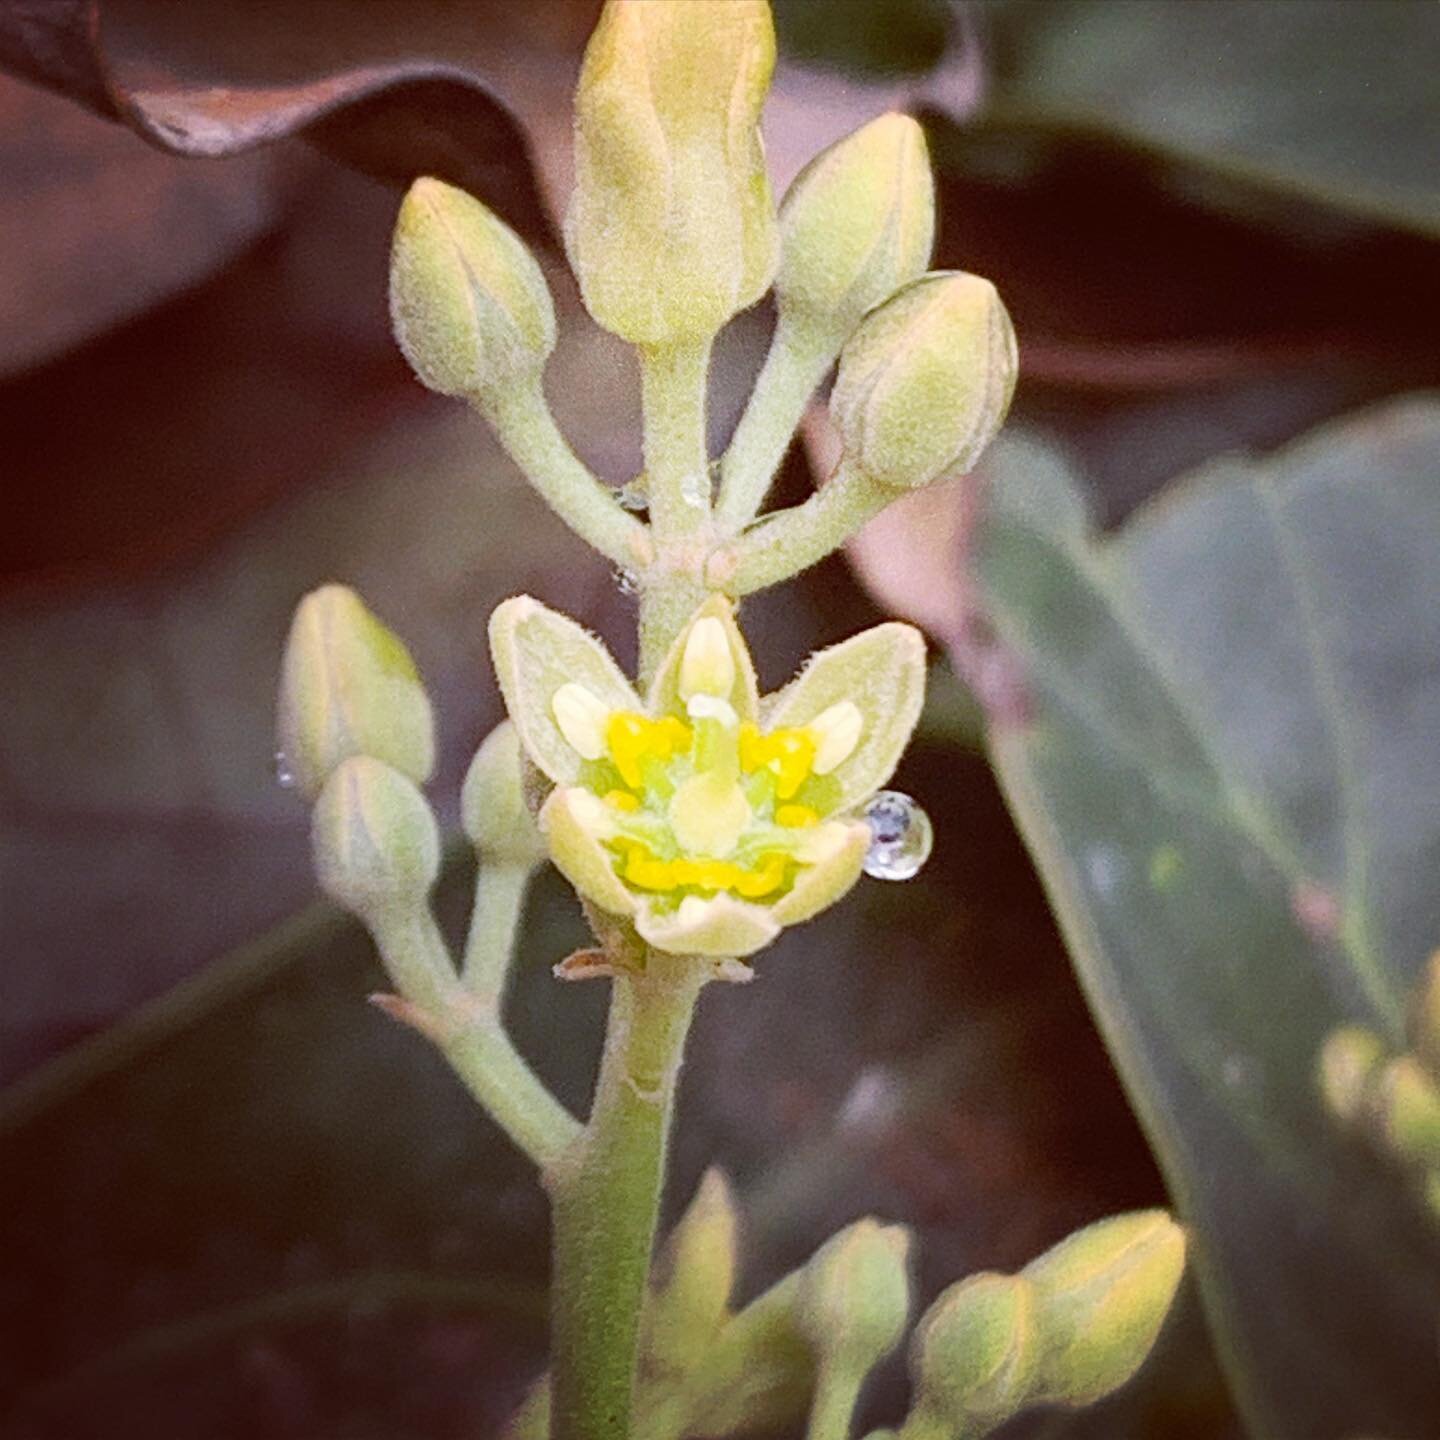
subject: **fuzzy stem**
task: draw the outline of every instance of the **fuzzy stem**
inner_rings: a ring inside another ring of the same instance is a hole
[[[705,531],[710,515],[710,483],[706,431],[706,396],[711,340],[685,339],[640,350],[644,423],[644,456],[650,515],[657,547],[662,553],[676,542]]]
[[[863,471],[843,463],[829,481],[803,504],[774,514],[747,531],[738,542],[738,560],[724,588],[739,597],[788,579],[829,555],[901,493],[869,478]]]
[[[822,1364],[817,1374],[805,1440],[848,1440],[853,1417],[859,1398],[864,1376],[849,1369],[838,1370],[829,1365]]]
[[[582,1138],[552,1180],[554,1251],[552,1318],[553,1389],[552,1440],[626,1440],[630,1433],[640,1319],[650,1265],[663,1179],[668,1128],[685,1039],[703,978],[695,962],[650,952],[644,972],[622,972],[614,982],[609,1023],[592,1113]]]
[[[811,398],[839,352],[844,336],[832,328],[796,319],[782,311],[765,362],[723,460],[716,510],[717,523],[724,532],[735,533],[755,519]]]
[[[501,1025],[497,1003],[487,1002],[465,990],[456,976],[446,944],[425,902],[397,912],[371,918],[369,925],[391,979],[415,1013],[406,1017],[436,1044],[472,1095],[543,1173],[553,1171],[561,1156],[580,1134],[580,1126],[547,1089],[516,1050]]]
[[[565,523],[590,545],[622,568],[635,569],[654,557],[648,529],[620,506],[612,490],[600,482],[574,453],[557,426],[537,376],[505,387],[502,391],[475,396],[473,402],[495,430],[505,449],[530,482]]]
[[[493,1002],[497,1007],[502,1004],[527,889],[534,870],[529,864],[487,859],[481,854],[476,876],[474,895],[462,969],[462,983],[471,994]]]

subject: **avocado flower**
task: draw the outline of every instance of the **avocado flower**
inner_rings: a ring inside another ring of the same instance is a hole
[[[807,920],[843,896],[860,876],[872,832],[858,810],[889,778],[917,721],[924,691],[925,649],[920,632],[900,622],[883,623],[815,655],[788,687],[761,700],[749,653],[728,600],[717,595],[705,602],[682,629],[642,700],[603,645],[575,622],[525,595],[501,603],[489,624],[492,652],[506,706],[529,758],[553,785],[537,816],[552,859],[578,892],[601,911],[631,919],[639,935],[657,951],[706,957],[747,957],[771,942],[784,926]]]

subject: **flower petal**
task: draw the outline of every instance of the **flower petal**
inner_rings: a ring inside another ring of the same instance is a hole
[[[734,681],[727,699],[741,721],[754,721],[759,709],[757,680],[748,648],[735,619],[733,604],[725,596],[713,595],[687,621],[658,669],[647,697],[650,715],[658,716],[663,714],[686,715],[686,704],[681,695],[680,680],[688,640],[694,624],[708,617],[718,620],[728,641],[734,662]]]
[[[814,655],[797,678],[768,700],[762,715],[766,731],[804,726],[841,701],[852,701],[864,717],[862,731],[854,749],[828,774],[806,783],[796,798],[827,815],[847,810],[882,786],[893,772],[918,719],[924,695],[926,656],[922,634],[910,625],[892,622],[876,626]]]
[[[790,925],[808,920],[840,899],[852,888],[862,872],[863,862],[871,842],[869,826],[860,821],[842,822],[828,822],[813,834],[825,849],[821,859],[800,872],[792,889],[773,906],[772,914],[781,925]]]
[[[673,912],[657,913],[647,904],[642,904],[636,922],[637,931],[652,947],[669,953],[713,957],[743,957],[751,954],[772,942],[780,932],[780,926],[766,908],[743,901],[723,892],[709,899],[689,895]]]
[[[581,686],[609,709],[639,711],[642,705],[630,684],[602,643],[574,621],[526,595],[505,600],[492,614],[489,628],[492,657],[506,707],[522,741],[537,767],[558,784],[572,784],[580,775],[582,758],[560,731],[553,707],[554,695],[568,683]]]
[[[616,875],[610,856],[603,846],[595,819],[595,807],[603,807],[603,803],[581,787],[560,786],[553,791],[540,810],[538,821],[555,865],[578,892],[607,912],[626,915],[636,910],[636,899]]]

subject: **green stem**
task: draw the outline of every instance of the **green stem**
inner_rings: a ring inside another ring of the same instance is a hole
[[[473,902],[462,968],[462,984],[472,995],[494,1002],[497,1007],[502,1004],[527,889],[534,870],[530,865],[511,861],[487,859],[482,854],[477,871]]]
[[[550,506],[581,538],[616,564],[629,570],[647,565],[654,555],[647,528],[620,506],[613,491],[599,481],[577,457],[557,427],[538,376],[509,386],[499,392],[475,396],[473,402],[494,428],[508,454]]]
[[[546,1174],[553,1171],[582,1128],[542,1083],[515,1049],[501,1025],[498,1004],[478,998],[459,983],[443,938],[426,904],[422,904],[370,920],[370,927],[391,980],[414,1011],[413,1021],[440,1049],[466,1087],[505,1132]]]
[[[802,505],[775,513],[752,528],[740,539],[738,563],[724,588],[736,595],[746,595],[787,579],[825,558],[896,498],[900,492],[871,480],[864,472],[843,463],[831,479]]]
[[[833,329],[796,319],[782,312],[765,362],[723,460],[716,511],[718,526],[729,533],[738,533],[757,515],[811,398],[839,352],[844,337]]]
[[[582,1138],[552,1178],[554,1247],[552,1333],[554,1375],[551,1440],[627,1440],[630,1431],[640,1318],[647,1284],[661,1192],[670,1115],[685,1039],[703,978],[695,962],[650,951],[643,973],[622,972],[614,982],[609,1022],[593,1109]]]
[[[829,1365],[822,1364],[817,1374],[805,1440],[848,1440],[853,1417],[859,1398],[864,1375],[848,1369],[840,1371]]]
[[[711,341],[709,337],[641,348],[645,470],[650,514],[656,545],[662,555],[678,541],[705,533],[710,519],[710,482],[706,424],[706,395]]]
[[[705,598],[704,563],[711,540],[710,475],[706,435],[706,389],[712,340],[705,338],[641,349],[645,466],[656,561],[644,574],[640,622],[640,682],[646,685],[684,623]]]

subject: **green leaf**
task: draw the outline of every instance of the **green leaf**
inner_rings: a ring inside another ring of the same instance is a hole
[[[1434,158],[1440,141],[1433,91],[1439,47],[1432,11],[1404,0],[1307,0],[1302,4],[1255,4],[1237,0],[1185,5],[1166,0],[1097,4],[1090,0],[1015,0],[987,8],[994,59],[992,105],[1050,121],[1086,123],[1181,160],[1199,161],[1216,171],[1433,234],[1440,230],[1440,187],[1436,186]]]
[[[1110,539],[1088,533],[1082,499],[1059,465],[1017,467],[998,475],[978,565],[989,615],[1027,681],[1029,719],[992,729],[992,752],[1110,1045],[1196,1238],[1202,1286],[1228,1369],[1257,1434],[1300,1437],[1419,1433],[1440,1409],[1435,1323],[1440,1307],[1440,1254],[1401,1175],[1347,1141],[1323,1110],[1314,1079],[1318,1049],[1332,1027],[1358,1019],[1399,1040],[1404,1003],[1440,933],[1440,484],[1440,405],[1422,397],[1329,425],[1267,460],[1225,459],[1188,478]]]

